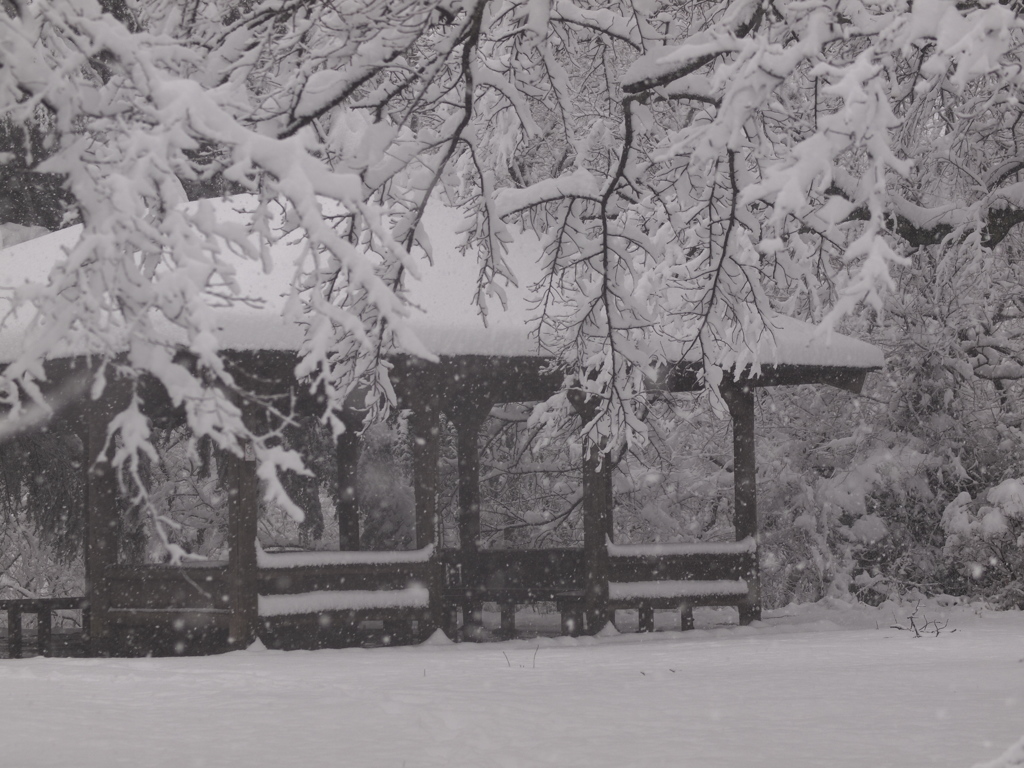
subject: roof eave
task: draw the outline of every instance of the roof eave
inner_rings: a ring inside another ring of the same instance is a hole
[[[752,366],[747,366],[734,380],[759,388],[808,384],[825,384],[857,394],[862,393],[868,373],[881,370],[880,366],[863,367],[791,364],[761,365],[759,375],[751,375]],[[700,364],[692,362],[681,362],[671,369],[662,382],[657,383],[658,388],[671,392],[683,392],[696,391],[702,388],[700,377]]]

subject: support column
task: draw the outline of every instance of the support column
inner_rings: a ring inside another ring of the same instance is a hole
[[[483,602],[476,596],[482,586],[480,572],[475,555],[481,530],[480,521],[481,494],[480,489],[479,432],[492,407],[491,398],[487,395],[475,395],[468,393],[459,393],[445,409],[446,414],[457,430],[457,455],[459,511],[459,532],[463,569],[462,575],[466,593],[463,608],[464,624],[468,634],[479,631],[483,623]]]
[[[516,635],[516,612],[517,604],[513,602],[509,602],[501,604],[500,611],[500,631],[502,639],[513,639]]]
[[[118,498],[118,481],[111,462],[115,451],[112,438],[108,440],[108,428],[113,417],[128,405],[128,390],[124,382],[109,381],[102,399],[81,403],[77,425],[84,449],[85,491],[85,533],[84,537],[85,593],[84,614],[88,615],[87,643],[92,655],[101,656],[109,655],[113,650],[109,615],[111,604],[107,567],[116,563],[117,554]]]
[[[22,609],[19,607],[12,607],[7,610],[8,618],[8,658],[13,659],[21,659],[23,656],[23,640]]]
[[[734,473],[734,524],[736,540],[740,541],[749,537],[758,540],[758,525],[756,495],[755,419],[753,387],[732,382],[725,382],[721,387],[721,394],[729,409],[733,425]],[[749,599],[739,606],[740,623],[744,625],[761,618],[760,580],[758,563],[759,555],[758,551],[753,569],[746,577],[750,590]]]
[[[492,407],[490,398],[481,398],[474,400],[463,400],[446,408],[446,414],[457,429],[457,445],[460,548],[465,551],[477,551],[477,543],[480,533],[480,506],[481,502],[479,452],[478,440],[480,430]]]
[[[409,429],[412,442],[415,507],[415,542],[417,549],[436,544],[438,519],[437,498],[440,428],[440,410],[435,391],[417,403],[409,420]],[[435,551],[434,556],[438,563],[437,573],[430,586],[430,627],[425,627],[420,634],[425,637],[436,628],[445,626],[445,612],[443,567],[440,563],[439,552]],[[423,383],[428,393],[433,388],[429,381]]]
[[[40,656],[47,657],[51,656],[52,634],[52,611],[45,602],[41,604],[37,614],[37,648]]]
[[[341,417],[347,431],[338,437],[335,449],[339,501],[337,511],[340,550],[360,550],[359,500],[357,488],[357,474],[361,448],[361,441],[359,433],[364,423],[361,415],[351,412],[345,412]]]
[[[437,503],[437,493],[440,423],[439,419],[440,411],[435,402],[428,401],[420,404],[410,417],[409,423],[412,441],[415,504],[416,508],[415,533],[417,549],[436,543],[436,532],[438,520]]]
[[[259,487],[255,461],[225,452],[223,456],[224,473],[223,479],[228,495],[228,590],[230,611],[228,633],[228,649],[245,649],[255,640],[258,623],[258,577],[256,557],[256,548]]]
[[[653,633],[655,630],[655,612],[651,603],[647,602],[641,602],[638,611],[638,628],[640,633]]]
[[[582,467],[584,534],[584,566],[586,583],[584,597],[586,632],[591,635],[599,632],[608,623],[608,586],[610,567],[607,545],[612,533],[612,472],[611,459],[595,445],[585,446]],[[585,400],[582,392],[570,391],[569,399],[585,425],[597,415],[597,404],[595,400]]]

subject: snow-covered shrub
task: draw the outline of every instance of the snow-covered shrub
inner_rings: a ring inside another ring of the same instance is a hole
[[[847,595],[860,570],[857,555],[862,546],[873,546],[886,537],[886,527],[868,501],[878,479],[877,463],[860,465],[870,433],[863,423],[864,416],[856,400],[847,394],[819,387],[802,387],[797,389],[764,391],[759,397],[757,444],[758,466],[758,503],[761,533],[763,591],[766,605],[773,606],[795,601],[813,601],[831,594]]]
[[[975,500],[966,492],[962,493],[947,506],[942,515],[942,529],[946,536],[945,553],[957,566],[973,592],[981,594],[1000,605],[1024,607],[1024,479],[1015,478],[1006,480],[985,492],[982,499]]]
[[[943,540],[938,524],[939,511],[962,487],[964,476],[955,457],[968,455],[980,437],[966,434],[959,445],[952,445],[949,436],[925,431],[921,425],[901,416],[895,405],[903,401],[899,385],[913,381],[911,377],[874,375],[862,398],[824,387],[770,390],[758,398],[758,481],[764,589],[767,604],[816,599],[830,594],[875,603],[916,590],[926,593],[957,590],[942,554]]]
[[[963,594],[968,589],[993,594],[1009,587],[1015,577],[1005,568],[986,571],[988,581],[968,583],[969,562],[988,562],[969,549],[984,543],[976,536],[950,544],[941,511],[963,493],[986,499],[986,491],[1019,474],[1024,452],[1017,407],[1022,373],[1018,297],[1022,265],[1011,251],[999,251],[980,261],[969,248],[952,245],[919,250],[911,261],[895,270],[900,289],[887,297],[884,315],[855,329],[887,350],[888,371],[870,376],[864,397],[855,398],[823,388],[790,391],[776,390],[761,399],[758,427],[759,487],[766,592],[775,600],[834,592],[873,602],[911,592]]]
[[[905,292],[892,298],[896,320],[886,333],[897,342],[890,358],[893,374],[883,382],[888,406],[881,424],[897,440],[913,448],[924,458],[912,480],[919,486],[911,504],[896,507],[896,544],[917,550],[916,584],[923,592],[981,593],[1003,600],[1017,578],[1012,559],[986,549],[1003,547],[999,537],[988,536],[982,523],[987,511],[969,526],[964,522],[985,506],[984,498],[995,508],[1006,507],[1007,479],[1017,476],[1024,453],[1024,446],[1014,405],[1019,387],[1014,369],[1019,328],[1015,315],[1005,304],[1008,284],[998,276],[1011,277],[1020,267],[1012,261],[989,260],[989,272],[980,272],[979,265],[964,264],[956,252],[946,258],[961,266],[936,280],[933,268],[907,269]],[[984,580],[975,579],[978,561],[986,568]],[[939,256],[920,254],[921,262]],[[999,567],[988,562],[994,557]]]

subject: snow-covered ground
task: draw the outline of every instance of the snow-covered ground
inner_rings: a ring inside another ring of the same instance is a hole
[[[918,619],[949,621],[941,632],[918,637],[889,625],[906,622],[909,607],[874,609],[822,604],[774,610],[759,625],[595,638],[540,638],[513,642],[307,652],[244,651],[217,657],[125,660],[39,659],[0,662],[0,764],[13,767],[54,766],[84,768],[169,766],[376,767],[682,766],[698,768],[860,768],[938,766],[965,768],[997,758],[1024,735],[1024,612],[997,613],[968,607],[919,608]],[[713,624],[721,614],[698,611],[698,626]]]

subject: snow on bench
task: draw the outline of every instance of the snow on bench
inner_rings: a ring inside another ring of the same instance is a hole
[[[338,611],[352,611],[382,609],[409,609],[428,608],[430,600],[429,590],[425,586],[413,585],[402,589],[390,590],[370,590],[324,591],[286,595],[258,596],[258,614],[262,617],[280,616]]]
[[[257,548],[257,565],[261,568],[289,568],[337,565],[378,565],[424,563],[430,560],[434,551],[434,545],[428,545],[420,549],[408,551],[319,551],[272,553],[267,553]]]
[[[680,555],[726,555],[752,553],[756,551],[756,540],[752,537],[748,537],[739,541],[729,542],[668,543],[662,544],[618,544],[608,543],[607,548],[609,555],[615,557],[632,557],[643,556],[647,557]]]
[[[750,591],[747,582],[742,580],[708,580],[613,582],[609,582],[609,600],[614,601],[633,601],[726,595],[733,596],[745,596]]]

